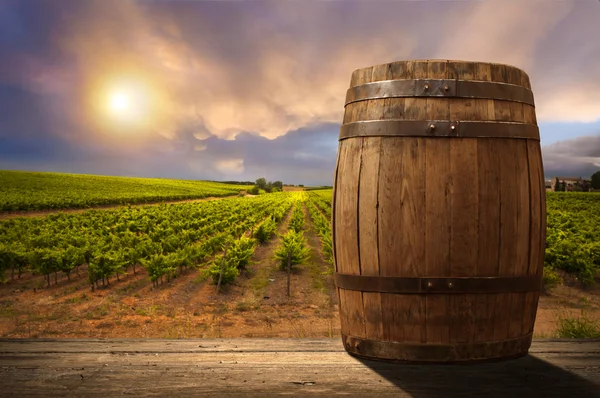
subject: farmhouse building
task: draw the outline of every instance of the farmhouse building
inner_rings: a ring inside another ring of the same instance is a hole
[[[551,189],[549,189],[553,191],[556,189],[556,185],[557,181],[562,184],[563,182],[565,185],[565,191],[572,191],[575,186],[581,186],[586,185],[589,187],[591,183],[591,180],[585,179],[581,177],[562,177],[558,176],[551,179]],[[546,181],[546,189],[548,187]]]

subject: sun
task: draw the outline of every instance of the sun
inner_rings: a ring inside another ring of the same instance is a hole
[[[121,92],[115,92],[110,95],[109,101],[109,106],[112,111],[118,114],[125,113],[130,108],[131,102],[130,97],[127,93]]]
[[[150,116],[149,89],[144,85],[134,81],[119,82],[106,90],[104,98],[104,107],[108,117],[114,122],[122,126],[126,125],[131,126],[146,122]]]
[[[103,134],[108,134],[114,137],[121,135],[120,140],[139,138],[153,133],[164,120],[164,114],[165,92],[158,79],[153,79],[140,73],[128,73],[122,72],[96,76],[88,84],[88,103],[87,116],[90,122],[95,124]]]

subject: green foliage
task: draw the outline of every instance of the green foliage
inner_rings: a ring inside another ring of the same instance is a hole
[[[265,190],[267,186],[267,182],[265,178],[263,177],[256,179],[256,186],[260,189],[261,189]]]
[[[304,212],[301,205],[297,203],[293,211],[291,219],[289,225],[289,229],[294,231],[296,232],[300,232],[304,224]]]
[[[86,208],[92,206],[115,204],[124,204],[154,202],[164,200],[173,200],[202,198],[212,196],[220,197],[234,195],[241,191],[251,187],[242,185],[202,181],[174,180],[151,178],[135,178],[72,174],[11,171],[0,171],[0,211],[32,210],[74,208]]]
[[[277,226],[276,222],[273,218],[273,216],[269,216],[265,221],[260,224],[258,228],[254,231],[253,235],[256,240],[261,244],[265,243],[272,237],[276,230]]]
[[[10,245],[0,242],[0,282],[6,282],[8,279],[6,273],[11,270],[11,279],[14,279],[15,273],[17,271],[19,278],[22,272],[26,270],[29,262],[28,257],[23,246],[20,242],[15,242],[14,244]]]
[[[254,252],[256,240],[248,237],[243,237],[233,241],[229,240],[223,244],[224,253],[216,256],[211,262],[205,274],[212,278],[214,284],[218,284],[219,276],[223,268],[223,274],[221,284],[224,285],[233,283],[239,275],[240,271],[245,269],[249,263],[249,261]]]
[[[543,294],[549,294],[552,289],[558,285],[562,284],[562,279],[555,270],[551,267],[543,267],[542,290]]]
[[[51,273],[64,272],[67,276],[83,264],[89,264],[89,284],[97,285],[109,283],[109,278],[116,277],[139,265],[144,266],[154,284],[176,277],[178,270],[202,264],[206,258],[223,250],[223,244],[235,237],[239,237],[228,253],[237,268],[246,267],[255,245],[254,240],[241,235],[268,218],[279,221],[297,199],[298,193],[286,192],[250,198],[230,198],[214,201],[103,210],[92,210],[77,214],[59,214],[42,217],[18,218],[0,221],[0,270],[4,280],[8,269],[22,270],[27,264],[33,273],[44,276],[49,286]]]
[[[222,256],[212,262],[207,270],[207,274],[212,278],[214,284],[217,284],[218,282],[222,266],[224,266],[223,270],[223,274],[221,282],[222,285],[232,284],[240,274],[238,268],[230,265],[226,262],[226,263],[222,265]]]
[[[256,185],[255,187],[267,193],[282,192],[283,190],[283,183],[280,181],[271,182],[271,181],[267,182],[265,178],[263,177],[262,177],[256,180]]]
[[[246,237],[242,237],[234,242],[227,250],[227,261],[230,265],[235,267],[240,270],[242,270],[246,268],[252,255],[253,255],[255,246],[256,244],[256,240],[251,238]]]
[[[115,275],[122,272],[122,267],[125,263],[122,251],[116,251],[106,250],[106,248],[102,248],[95,253],[88,266],[88,280],[92,285],[102,279],[103,286],[110,276]],[[156,280],[154,274],[155,270],[149,267],[148,270],[150,278],[153,282]]]
[[[596,190],[600,190],[600,171],[596,171],[591,177],[591,187]]]
[[[545,266],[552,269],[561,270],[576,275],[584,285],[594,285],[594,278],[600,269],[600,221],[600,195],[593,193],[559,193],[547,192],[547,247],[545,253]]]
[[[564,192],[566,189],[565,184],[564,182],[560,182],[558,178],[556,176],[555,180],[555,184],[554,191],[557,192]]]
[[[306,245],[306,241],[302,232],[297,232],[292,229],[290,229],[286,234],[281,236],[282,242],[275,254],[275,258],[280,261],[280,269],[283,270],[287,269],[288,253],[291,253],[291,266],[304,263],[309,258],[310,250]]]
[[[259,193],[259,187],[257,186],[255,186],[253,187],[247,191],[249,194],[254,195],[258,195]]]
[[[558,338],[571,338],[575,339],[588,338],[600,338],[600,321],[595,319],[589,318],[582,310],[581,317],[576,318],[564,317],[560,317],[558,322],[557,335]]]
[[[330,219],[325,216],[323,211],[315,204],[318,203],[322,204],[328,202],[318,194],[311,192],[309,195],[309,200],[307,203],[308,210],[317,234],[319,235],[321,240],[322,252],[327,263],[333,266],[333,259],[332,240]],[[330,267],[329,272],[333,273],[333,267]],[[327,205],[323,205],[327,207]]]

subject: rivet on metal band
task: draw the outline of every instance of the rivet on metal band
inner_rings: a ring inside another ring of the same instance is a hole
[[[404,277],[389,277],[357,275],[334,273],[334,280],[336,287],[347,290],[352,290],[366,292],[395,293],[406,294],[440,294],[459,293],[468,294],[483,293],[522,292],[539,291],[541,287],[541,276],[537,275],[502,277]]]
[[[491,138],[506,138],[540,140],[539,129],[536,124],[492,121],[459,121],[437,120],[405,120],[389,119],[387,120],[373,120],[348,123],[341,126],[339,140],[356,137],[375,136],[435,137]]]
[[[355,102],[373,99],[409,97],[425,97],[470,98],[504,100],[524,103],[535,106],[533,92],[525,86],[496,82],[465,80],[435,79],[414,79],[412,80],[390,80],[367,83],[349,88],[346,96],[345,105]]]

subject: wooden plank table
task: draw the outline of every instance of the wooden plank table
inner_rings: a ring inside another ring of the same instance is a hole
[[[416,365],[394,364],[356,359],[345,352],[339,339],[199,339],[177,340],[133,339],[0,339],[0,396],[20,397],[33,396],[173,396],[263,397],[268,396],[320,396],[435,397],[570,397],[575,398],[600,397],[600,340],[534,340],[529,356],[507,361],[475,365]]]

